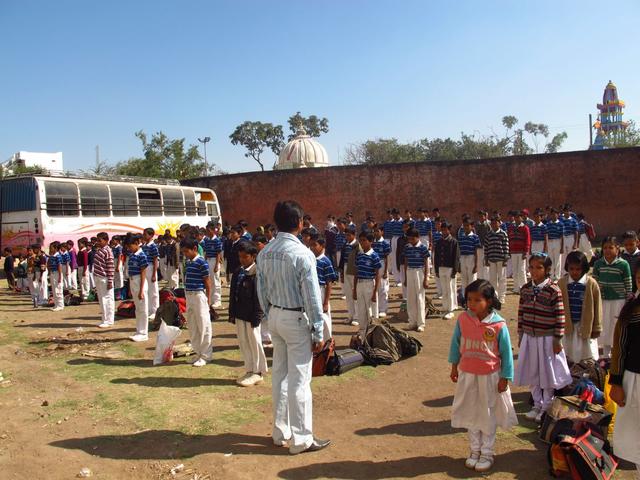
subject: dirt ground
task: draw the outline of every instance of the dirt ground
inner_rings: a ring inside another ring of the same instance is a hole
[[[320,452],[290,457],[286,449],[274,447],[271,441],[270,377],[262,385],[244,390],[233,383],[242,370],[233,326],[226,321],[226,314],[214,326],[214,363],[197,370],[180,357],[168,366],[152,367],[155,332],[145,344],[132,344],[127,338],[134,330],[134,319],[119,319],[111,331],[98,330],[98,304],[86,304],[55,313],[47,309],[33,310],[27,297],[8,293],[4,288],[0,296],[0,369],[5,379],[0,384],[0,477],[10,479],[72,479],[84,468],[90,469],[93,478],[110,479],[305,479],[477,478],[463,465],[467,450],[466,432],[450,427],[450,409],[454,387],[448,376],[447,354],[454,321],[430,317],[425,332],[416,335],[425,345],[420,355],[383,368],[362,367],[339,377],[314,378],[314,432],[321,438],[331,438],[333,446]],[[534,425],[521,415],[528,410],[526,391],[514,388],[513,395],[522,425],[498,435],[496,461],[490,479],[537,479],[547,477],[546,446],[537,439]],[[345,347],[356,328],[343,324],[347,308],[337,295],[332,302],[337,347]],[[399,289],[393,287],[389,321],[402,325],[407,317],[399,312]],[[514,335],[517,296],[511,296],[502,312]],[[633,478],[629,469],[616,472],[616,479]],[[170,470],[182,463],[185,468],[173,475]],[[185,341],[189,334],[184,331],[178,342]]]

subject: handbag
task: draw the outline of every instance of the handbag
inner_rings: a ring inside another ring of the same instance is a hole
[[[334,339],[330,338],[324,342],[322,349],[318,352],[313,352],[312,375],[313,377],[324,376],[327,372],[327,366],[330,360],[334,356],[335,343]]]

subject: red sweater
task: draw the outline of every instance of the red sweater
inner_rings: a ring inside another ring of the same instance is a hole
[[[530,253],[531,243],[530,229],[523,222],[517,226],[512,224],[508,227],[509,249],[510,253],[515,254],[526,254]]]

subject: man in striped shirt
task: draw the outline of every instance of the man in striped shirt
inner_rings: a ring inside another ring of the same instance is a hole
[[[96,286],[97,297],[101,308],[102,318],[102,322],[97,326],[100,328],[108,328],[113,326],[115,313],[114,288],[114,277],[115,269],[113,253],[109,245],[109,235],[105,232],[101,232],[97,234],[97,243],[98,249],[94,257],[93,270]]]
[[[193,367],[201,367],[211,360],[212,352],[212,330],[209,309],[209,300],[211,296],[211,282],[208,262],[198,254],[198,241],[192,238],[186,238],[180,242],[181,250],[186,259],[185,270],[185,285],[187,310],[185,315],[189,329],[191,345],[195,353]]]
[[[537,252],[544,253],[548,253],[548,238],[546,225],[542,222],[543,216],[543,210],[539,208],[534,213],[534,224],[530,227],[531,243],[531,253]]]
[[[325,315],[325,320],[323,338],[328,339],[332,337],[332,325],[330,299],[333,283],[338,280],[338,276],[334,269],[332,262],[325,254],[326,241],[318,232],[311,236],[309,247],[316,257],[316,265],[319,284],[323,293],[323,311]]]
[[[506,263],[509,257],[509,244],[508,237],[505,231],[500,228],[500,218],[494,215],[491,219],[491,229],[487,234],[484,244],[484,255],[485,263],[489,268],[489,280],[492,284],[497,292],[500,302],[504,304],[506,293],[506,273],[505,269]]]
[[[563,215],[560,219],[564,227],[564,240],[563,242],[564,246],[563,253],[565,259],[569,252],[579,249],[579,228],[577,220],[573,217],[570,209],[570,205],[566,204],[563,208]]]
[[[378,309],[375,305],[377,302],[377,292],[379,288],[380,275],[379,272],[382,267],[382,263],[377,253],[373,250],[372,245],[375,237],[373,233],[369,231],[359,233],[359,242],[362,251],[357,253],[356,260],[356,264],[357,272],[355,276],[353,290],[353,297],[356,301],[357,317],[360,324],[359,334],[363,340],[370,322],[374,317],[374,312]]]
[[[432,223],[427,214],[427,210],[421,208],[418,210],[419,216],[415,223],[415,229],[418,230],[420,237],[420,242],[428,248],[431,243]]]
[[[221,292],[220,267],[222,260],[222,253],[223,247],[222,242],[218,237],[216,231],[216,224],[213,222],[208,222],[206,229],[207,236],[203,238],[203,247],[206,259],[209,266],[209,271],[212,284],[210,302],[213,308],[221,308]]]
[[[287,201],[277,203],[274,213],[274,219],[280,232],[274,241],[269,243],[259,254],[257,260],[257,292],[261,306],[268,319],[273,342],[272,388],[274,423],[272,439],[276,446],[288,445],[290,454],[296,454],[323,449],[329,445],[329,441],[315,438],[312,431],[312,397],[311,386],[313,353],[322,350],[324,318],[321,293],[318,280],[315,256],[311,251],[304,247],[297,237],[302,228],[303,210],[297,202]]]
[[[548,254],[552,261],[551,276],[552,280],[556,281],[562,276],[562,263],[564,247],[564,224],[558,219],[558,211],[554,208],[550,208],[549,219],[546,225],[548,240]]]
[[[463,223],[463,230],[459,236],[458,241],[460,252],[461,282],[461,286],[463,290],[471,283],[477,279],[478,263],[478,251],[482,248],[479,237],[473,230],[474,222],[468,218]]]

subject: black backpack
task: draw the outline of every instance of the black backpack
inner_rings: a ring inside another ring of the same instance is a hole
[[[406,332],[399,329],[393,326],[387,322],[382,323],[388,327],[391,332],[392,332],[401,348],[401,352],[403,357],[409,357],[417,355],[421,351],[422,343],[418,340]]]

